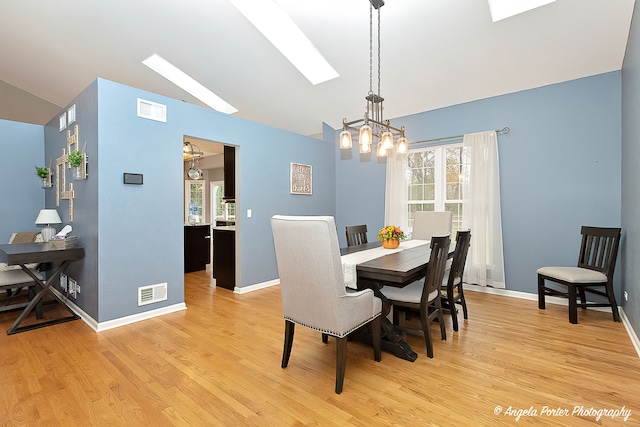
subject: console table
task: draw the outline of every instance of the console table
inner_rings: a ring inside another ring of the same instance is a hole
[[[0,261],[4,261],[9,265],[19,265],[34,281],[41,289],[29,302],[12,326],[8,329],[7,334],[13,334],[78,319],[79,318],[56,293],[52,291],[51,285],[59,281],[60,275],[65,272],[71,263],[84,258],[84,248],[78,248],[58,249],[50,247],[48,243],[26,243],[24,244],[6,244],[0,245]],[[56,319],[25,326],[19,326],[23,321],[42,299],[47,292],[70,312],[71,316]],[[56,267],[48,277],[46,281],[36,276],[26,265],[30,263],[51,263]]]

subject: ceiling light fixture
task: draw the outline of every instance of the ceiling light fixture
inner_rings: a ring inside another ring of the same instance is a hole
[[[204,155],[200,148],[188,141],[183,142],[183,159],[186,161],[191,159],[191,165],[186,174],[192,179],[200,179],[202,176],[202,171],[196,165],[196,161]]]
[[[232,114],[238,111],[238,110],[178,68],[155,53],[148,58],[141,62],[151,69],[215,110],[223,113]]]
[[[343,129],[340,135],[340,149],[352,149],[352,131],[359,131],[359,141],[360,153],[371,153],[371,146],[374,142],[375,137],[378,141],[376,151],[378,157],[386,156],[389,150],[394,149],[394,137],[398,136],[396,152],[402,155],[408,151],[408,142],[404,135],[404,127],[398,128],[391,126],[389,120],[383,120],[383,99],[380,94],[380,9],[384,4],[384,0],[370,0],[370,27],[369,36],[370,40],[369,51],[369,91],[366,97],[366,111],[363,119],[351,121],[343,120]],[[377,95],[373,91],[373,11],[374,7],[378,13],[377,21],[378,25],[377,32],[377,72],[378,82]],[[362,122],[364,124],[358,129],[355,125]]]
[[[229,0],[292,64],[314,85],[339,77],[339,75],[327,61],[313,44],[281,7],[271,0]]]

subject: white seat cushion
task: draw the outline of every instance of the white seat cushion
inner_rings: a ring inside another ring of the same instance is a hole
[[[419,304],[420,302],[424,285],[424,279],[416,281],[402,288],[400,288],[389,286],[385,286],[381,289],[381,293],[390,300]],[[427,300],[431,301],[437,297],[438,289],[430,293]]]
[[[22,269],[18,270],[0,271],[0,287],[5,286],[16,285],[20,285],[32,283],[35,281],[26,273]],[[32,270],[39,279],[43,278],[40,272]]]
[[[598,283],[607,282],[607,276],[600,272],[584,268],[574,267],[548,266],[550,267],[542,267],[537,270],[537,273],[546,276],[554,278],[571,283]]]
[[[445,273],[442,284],[442,287],[445,288],[447,287],[449,279],[450,270],[446,270]],[[453,285],[456,286],[461,282],[461,278],[460,277],[456,277],[454,280],[454,281]]]

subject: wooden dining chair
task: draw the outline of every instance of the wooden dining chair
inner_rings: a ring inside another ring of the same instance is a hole
[[[620,321],[618,309],[613,288],[613,278],[621,232],[621,228],[608,228],[583,226],[581,229],[582,239],[577,267],[566,267],[558,266],[542,267],[537,270],[538,276],[538,295],[539,309],[545,309],[545,295],[568,297],[569,307],[569,322],[577,325],[577,295],[580,295],[580,305],[584,310],[588,307],[611,307],[614,321]],[[588,302],[586,298],[586,292],[606,297],[609,302]],[[545,281],[549,281],[567,288],[566,292],[545,285]]]
[[[381,289],[381,293],[385,296],[393,308],[393,324],[400,326],[400,313],[407,310],[414,311],[419,311],[422,329],[425,337],[427,356],[433,359],[433,348],[430,327],[432,321],[437,317],[440,327],[442,340],[446,340],[446,333],[441,302],[441,287],[443,280],[450,242],[450,236],[431,237],[431,250],[428,265],[423,279],[414,282],[402,288],[385,286]]]
[[[355,226],[346,226],[346,232],[347,246],[353,246],[368,243],[367,236],[367,225],[357,225]]]
[[[468,251],[470,246],[471,230],[457,231],[456,244],[450,269],[445,271],[441,289],[444,293],[443,295],[451,313],[453,330],[458,332],[458,324],[456,304],[462,305],[464,320],[468,319],[468,312],[463,290],[463,277]]]
[[[271,220],[282,302],[283,313],[285,320],[285,333],[283,354],[281,367],[286,369],[291,353],[295,324],[300,325],[337,338],[335,393],[341,393],[345,374],[347,335],[361,328],[370,326],[375,361],[381,361],[381,323],[382,301],[369,289],[347,293],[345,287],[337,233],[333,216],[285,216],[275,215]]]

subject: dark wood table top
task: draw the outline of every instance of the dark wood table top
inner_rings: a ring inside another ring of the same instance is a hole
[[[392,253],[361,263],[356,266],[358,280],[377,282],[392,286],[403,287],[424,276],[429,260],[431,250],[429,245],[424,245],[416,247],[405,249],[401,251]],[[345,255],[364,250],[375,248],[381,246],[380,242],[370,242],[365,244],[353,246],[345,248],[341,248],[341,255]],[[449,257],[453,255],[454,244],[450,250]]]
[[[4,262],[9,265],[14,265],[32,263],[42,263],[81,260],[84,256],[84,249],[80,247],[70,248],[53,248],[47,243],[23,243],[19,244],[4,244],[0,245],[0,261]]]

